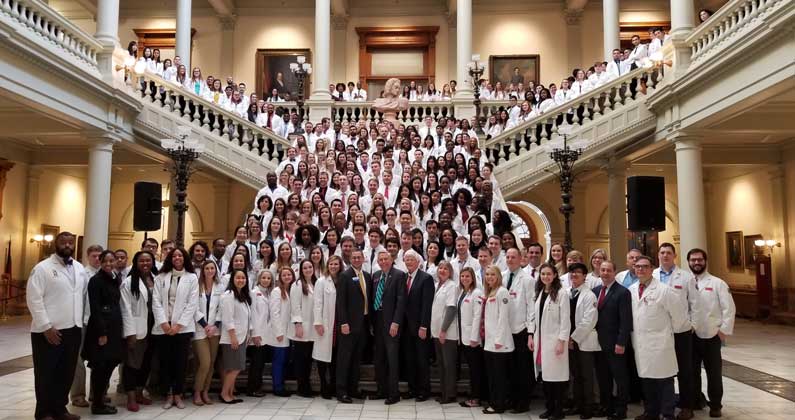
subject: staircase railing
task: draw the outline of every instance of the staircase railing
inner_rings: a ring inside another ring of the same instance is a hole
[[[92,73],[99,77],[97,55],[103,47],[98,41],[52,9],[45,3],[39,0],[0,0],[0,11],[20,24],[34,31],[53,44],[70,53],[82,64],[88,66]]]
[[[228,143],[230,147],[240,147],[276,165],[280,162],[290,144],[288,140],[237,115],[232,113],[180,86],[151,73],[146,73],[141,76],[141,82],[137,87],[144,102],[159,107],[199,129],[220,137]]]
[[[730,0],[705,22],[693,31],[687,39],[687,44],[691,46],[691,64],[697,64],[713,54],[718,46],[727,41],[736,38],[748,23],[772,9],[777,4],[784,3],[789,0]]]
[[[442,100],[440,101],[416,102],[410,102],[408,108],[397,115],[397,120],[407,125],[414,125],[421,124],[426,117],[432,117],[435,123],[441,118],[454,116],[454,108],[451,100]],[[374,101],[367,102],[336,102],[332,108],[332,121],[356,123],[363,119],[368,124],[371,122],[380,122],[384,115],[373,108]]]
[[[517,157],[525,151],[530,151],[532,147],[540,147],[545,143],[560,137],[557,130],[564,125],[570,125],[570,134],[576,134],[583,125],[613,111],[631,101],[637,101],[638,97],[651,94],[662,80],[661,74],[655,66],[638,68],[602,86],[516,126],[487,141],[484,145],[484,149],[490,161],[496,164],[504,164]]]

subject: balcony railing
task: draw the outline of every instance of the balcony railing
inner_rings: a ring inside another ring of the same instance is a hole
[[[738,37],[743,33],[743,29],[749,26],[748,24],[772,10],[775,6],[785,3],[791,0],[730,0],[705,22],[693,31],[687,39],[687,43],[691,48],[691,64],[696,64],[711,56],[718,46]]]
[[[487,141],[483,146],[490,161],[496,164],[504,164],[535,147],[541,146],[554,138],[560,138],[558,131],[561,126],[569,124],[572,134],[576,134],[583,125],[619,108],[628,102],[639,100],[638,96],[651,94],[662,79],[661,74],[655,67],[636,69],[598,88],[562,105],[553,108],[545,113],[520,124]]]
[[[30,29],[52,44],[68,52],[79,60],[81,64],[88,65],[95,75],[99,75],[97,56],[103,46],[91,36],[86,33],[40,0],[0,0],[0,10],[5,16]]]
[[[454,108],[451,100],[443,100],[441,101],[419,102],[409,102],[408,108],[397,115],[397,119],[406,125],[416,125],[422,123],[426,117],[431,117],[436,123],[440,118],[454,116]],[[376,111],[373,107],[374,102],[335,102],[332,108],[332,117],[333,121],[356,123],[362,120],[369,124],[371,122],[379,122],[383,119],[383,114]]]
[[[289,141],[267,129],[260,127],[236,114],[223,109],[216,104],[210,102],[188,90],[151,73],[145,73],[141,78],[142,82],[136,86],[144,102],[159,107],[190,124],[216,136],[220,136],[232,147],[239,147],[252,152],[276,165],[283,158],[286,148],[290,146]]]

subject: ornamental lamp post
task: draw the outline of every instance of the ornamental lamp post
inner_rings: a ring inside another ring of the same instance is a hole
[[[571,125],[562,125],[557,132],[564,137],[562,142],[551,142],[546,145],[550,158],[558,165],[558,172],[557,176],[560,184],[562,203],[559,210],[564,216],[565,225],[564,241],[563,245],[567,253],[573,249],[570,225],[570,216],[574,211],[572,190],[575,176],[573,169],[575,163],[579,158],[586,144],[583,140],[577,141],[573,144],[569,144],[567,138],[571,132]]]
[[[484,65],[480,61],[480,54],[473,54],[471,62],[467,64],[468,73],[473,87],[474,95],[474,99],[473,103],[475,107],[476,114],[475,125],[474,129],[477,134],[480,135],[484,134],[481,124],[480,117],[481,110],[480,108],[481,104],[480,95],[480,81],[485,69]]]
[[[304,104],[304,86],[305,80],[312,72],[312,67],[310,63],[306,62],[306,57],[302,55],[299,55],[296,62],[290,64],[290,70],[292,71],[298,82],[297,101],[296,100],[299,111],[299,120],[303,127],[304,117],[304,112],[303,108]],[[302,127],[298,130],[303,131]]]
[[[184,247],[185,214],[188,208],[186,201],[187,195],[187,189],[190,176],[194,171],[191,167],[192,164],[204,150],[204,144],[194,139],[190,139],[191,129],[186,126],[177,126],[177,134],[175,139],[161,139],[161,146],[165,149],[172,160],[172,164],[168,169],[171,173],[176,184],[176,202],[173,207],[174,210],[177,214],[177,229],[175,241],[178,248]]]

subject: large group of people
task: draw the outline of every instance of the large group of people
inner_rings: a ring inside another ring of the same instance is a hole
[[[359,385],[361,363],[374,363],[376,390],[366,397],[394,404],[402,398],[431,399],[431,364],[439,366],[439,402],[481,408],[485,414],[528,412],[536,383],[544,390],[545,410],[541,418],[561,419],[565,416],[626,418],[629,400],[644,400],[643,420],[675,417],[686,420],[707,401],[701,392],[701,365],[707,370],[707,400],[713,417],[721,416],[721,342],[733,331],[734,305],[726,283],[707,272],[707,251],[695,248],[686,254],[687,270],[675,266],[675,246],[665,243],[658,248],[659,268],[637,250],[630,250],[622,273],[602,248],[586,255],[554,243],[548,252],[533,238],[520,238],[494,176],[468,120],[444,119],[418,127],[389,122],[305,123],[277,169],[270,173],[232,237],[193,242],[187,249],[170,240],[146,239],[130,261],[126,249],[106,250],[97,245],[88,246],[85,266],[74,259],[75,235],[64,231],[55,238],[55,253],[35,266],[28,280],[27,299],[30,312],[38,419],[80,419],[66,410],[67,403],[88,407],[96,414],[116,414],[107,397],[111,375],[118,367],[127,410],[136,411],[162,394],[165,408],[184,408],[183,395],[191,394],[194,405],[241,403],[235,384],[240,371],[247,370],[246,397],[263,398],[264,363],[270,362],[273,395],[320,396],[347,404],[364,397]],[[191,89],[216,101],[220,79],[205,84],[197,68],[188,80],[183,66],[162,66],[154,59],[155,70]],[[462,362],[468,366],[468,393],[461,402],[456,387]],[[236,103],[246,88],[229,80],[226,89]],[[222,386],[215,399],[208,394],[215,376]],[[86,399],[85,362],[90,370],[90,392]],[[312,387],[313,364],[317,366],[319,390]],[[409,396],[399,394],[400,380],[408,382]],[[579,71],[573,88],[587,84]],[[674,399],[674,377],[679,383],[679,402]],[[286,377],[297,382],[288,390]],[[253,94],[249,104],[259,107]]]

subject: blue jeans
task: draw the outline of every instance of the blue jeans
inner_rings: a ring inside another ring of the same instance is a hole
[[[284,374],[288,359],[289,347],[273,347],[272,369],[273,385],[273,390],[279,392],[284,391]]]

